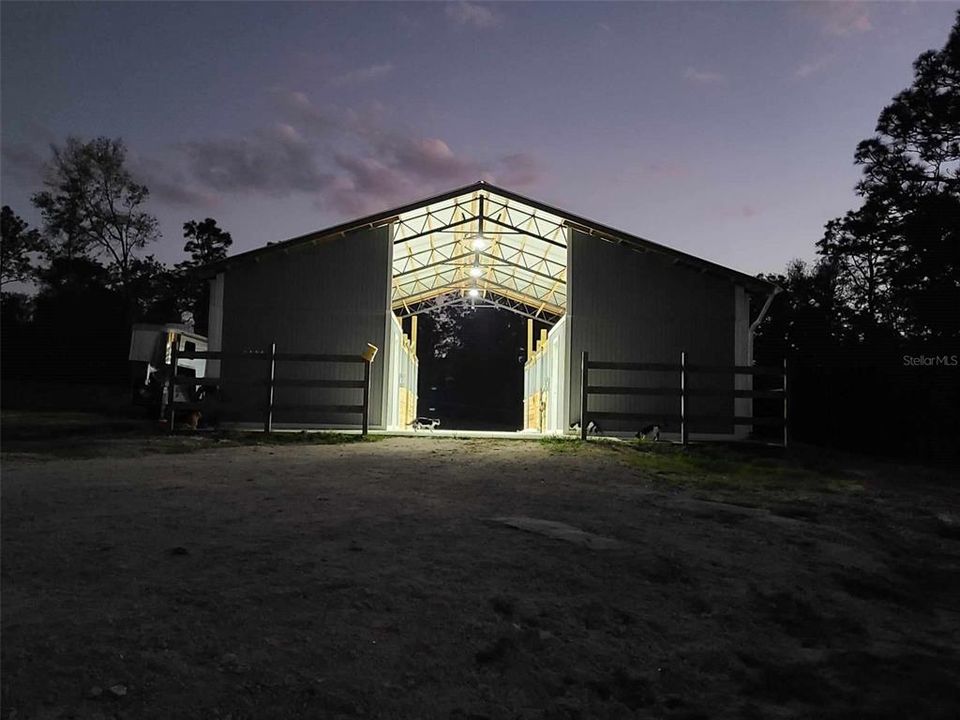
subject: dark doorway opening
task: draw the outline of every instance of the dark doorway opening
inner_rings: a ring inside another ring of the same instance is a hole
[[[517,431],[523,426],[523,370],[526,357],[526,319],[509,311],[490,307],[474,308],[468,305],[442,307],[419,315],[419,348],[418,415],[441,419],[441,429]]]

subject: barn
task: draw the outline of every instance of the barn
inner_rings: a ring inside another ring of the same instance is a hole
[[[440,303],[463,303],[505,309],[528,318],[527,362],[524,371],[524,429],[561,433],[580,418],[582,354],[609,363],[677,363],[682,352],[689,361],[712,367],[752,366],[752,334],[778,288],[752,276],[615,229],[482,181],[424,200],[237,255],[205,269],[210,284],[209,345],[224,358],[208,363],[208,373],[220,378],[225,388],[258,371],[230,356],[273,348],[276,352],[358,355],[370,344],[380,350],[369,368],[369,423],[372,428],[402,430],[418,412],[417,316]],[[350,380],[357,368],[290,363],[277,367],[276,424],[292,427],[349,427],[358,419],[309,409],[310,399],[347,404],[348,387],[313,387],[310,380]],[[748,429],[732,421],[750,415],[752,400],[724,391],[748,388],[752,377],[717,374],[701,378],[703,392],[698,413],[709,420],[694,430],[708,436],[740,436]],[[635,432],[635,419],[616,420],[617,414],[674,417],[675,397],[655,393],[643,395],[601,395],[590,399],[591,410],[609,417],[610,432]],[[589,383],[612,388],[630,383],[656,389],[676,382],[671,373],[599,367],[591,373]]]

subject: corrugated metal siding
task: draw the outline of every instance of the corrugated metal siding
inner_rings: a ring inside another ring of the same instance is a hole
[[[266,254],[260,262],[247,262],[228,268],[225,281],[222,343],[224,351],[261,350],[276,342],[278,352],[300,352],[360,354],[369,342],[381,349],[371,371],[370,425],[383,425],[383,387],[390,277],[390,250],[387,227],[358,230],[342,238],[285,253]],[[277,388],[275,404],[359,404],[361,395],[357,390]],[[322,365],[298,363],[278,363],[277,378],[326,379],[362,379],[362,365]],[[276,412],[275,423],[359,424],[359,417]],[[259,362],[226,361],[222,364],[225,392],[237,394],[242,391],[230,388],[230,378],[261,376],[266,372]]]
[[[735,286],[735,324],[734,355],[735,365],[753,365],[753,360],[751,356],[749,324],[749,298],[743,287]],[[753,400],[749,398],[736,398],[734,403],[737,416],[753,416]],[[740,390],[753,390],[753,376],[745,375],[736,375],[735,380],[735,389]],[[736,434],[742,438],[747,437],[752,429],[748,426],[736,426]]]
[[[210,293],[208,317],[208,348],[213,351],[222,350],[223,304],[224,292],[224,273],[219,273],[209,280]],[[211,377],[220,377],[220,360],[210,360],[207,364],[207,375]]]
[[[568,326],[570,337],[570,419],[579,418],[581,352],[587,350],[593,360],[629,362],[679,362],[681,351],[687,351],[688,363],[730,365],[734,363],[734,283],[673,262],[657,254],[639,252],[573,231],[570,240]],[[591,396],[590,410],[676,414],[680,405],[677,398]],[[678,384],[677,374],[601,371],[591,371],[590,385],[624,385],[662,387]],[[720,398],[699,398],[691,400],[690,415],[733,414],[733,401]],[[732,376],[699,376],[691,379],[690,387],[732,387]],[[732,425],[694,426],[694,432],[732,432]],[[636,422],[619,424],[607,421],[610,430],[635,430]]]

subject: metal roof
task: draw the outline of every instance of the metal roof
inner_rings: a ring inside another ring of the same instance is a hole
[[[703,272],[722,275],[754,292],[770,293],[776,288],[772,283],[592,221],[482,181],[456,190],[231,257],[202,269],[207,276],[230,268],[234,264],[339,238],[361,229],[387,225],[394,245],[392,276],[392,306],[399,314],[411,314],[442,296],[453,295],[485,304],[503,305],[512,310],[553,322],[566,312],[566,269],[568,228],[641,252],[654,252]]]

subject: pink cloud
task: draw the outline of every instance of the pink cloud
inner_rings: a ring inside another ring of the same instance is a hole
[[[821,32],[826,35],[839,37],[843,37],[868,32],[874,29],[867,4],[856,0],[834,0],[827,2],[809,2],[801,5],[805,13],[812,17],[820,24]]]
[[[203,204],[221,196],[239,194],[284,197],[300,194],[312,197],[318,206],[331,208],[345,216],[364,215],[482,179],[521,189],[537,184],[543,174],[538,158],[526,153],[509,153],[481,159],[457,150],[445,138],[421,136],[407,130],[389,127],[386,109],[359,111],[315,104],[301,91],[274,89],[279,119],[273,124],[248,134],[194,139],[179,144],[161,161],[149,166],[150,187],[171,204]]]

